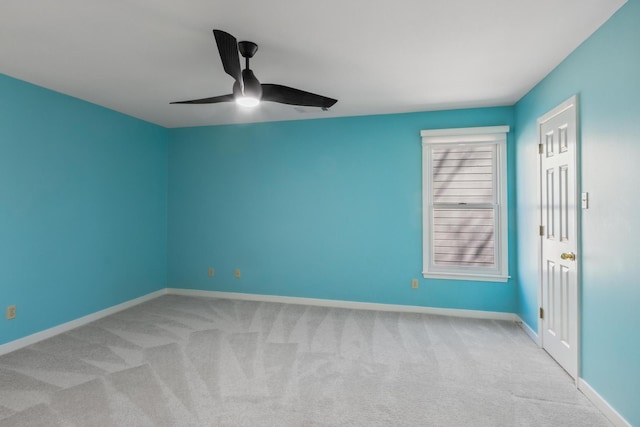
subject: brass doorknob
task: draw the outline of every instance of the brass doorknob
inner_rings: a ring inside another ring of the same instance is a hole
[[[576,257],[574,253],[572,252],[568,253],[562,253],[561,255],[561,259],[566,260],[568,260],[575,261]]]

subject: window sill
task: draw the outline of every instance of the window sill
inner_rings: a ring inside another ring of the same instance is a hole
[[[484,275],[478,274],[456,273],[423,273],[424,278],[453,280],[474,281],[499,282],[506,283],[512,276],[496,275]]]

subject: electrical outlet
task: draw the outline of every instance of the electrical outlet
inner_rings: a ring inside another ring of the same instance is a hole
[[[241,277],[241,273],[240,269],[235,269],[234,276],[235,274],[235,278],[239,279]]]
[[[6,310],[6,319],[9,320],[14,319],[16,316],[16,306],[14,305],[10,306],[8,306]]]
[[[411,288],[414,289],[418,289],[419,287],[419,283],[418,279],[412,279],[411,282]]]
[[[208,276],[210,277],[214,277],[214,268],[209,268],[208,271]]]

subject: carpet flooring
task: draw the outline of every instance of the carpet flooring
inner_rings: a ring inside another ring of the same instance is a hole
[[[518,326],[509,322],[413,314],[167,295],[0,357],[0,427],[109,426],[540,426],[610,426],[607,420],[576,388],[570,377],[543,351],[537,348]]]

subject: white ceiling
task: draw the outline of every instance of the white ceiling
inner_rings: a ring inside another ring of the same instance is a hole
[[[233,0],[0,0],[0,72],[167,127],[332,117],[506,105],[516,102],[613,14],[626,0]],[[170,101],[200,98],[230,93],[233,79],[223,72],[211,29],[227,30],[239,40],[251,40],[260,46],[250,65],[261,82],[287,85],[340,100],[328,112],[265,102],[251,112],[232,103],[208,105],[169,105]]]

